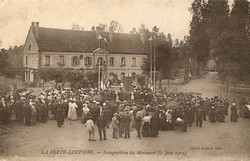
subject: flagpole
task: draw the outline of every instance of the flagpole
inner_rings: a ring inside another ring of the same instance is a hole
[[[99,58],[99,60],[98,60],[97,58],[98,64],[98,91],[100,91],[101,85],[101,64],[99,63],[101,63]],[[100,35],[98,36],[99,44],[99,49],[101,49],[101,44],[102,36]]]
[[[150,44],[150,89],[152,89],[153,79],[153,75],[152,71],[153,67],[153,46],[152,42],[153,38],[151,37],[149,38]]]
[[[154,72],[153,75],[154,73],[153,77],[154,75],[153,80],[153,90],[155,93],[156,87],[156,48],[154,47],[153,57],[154,67]]]

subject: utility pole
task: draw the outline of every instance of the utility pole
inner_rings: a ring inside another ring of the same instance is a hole
[[[101,80],[102,82],[101,77],[101,59],[98,60],[97,58],[98,64],[98,91],[100,91],[101,87]],[[101,49],[101,43],[102,37],[100,34],[98,37],[99,45],[99,49]]]
[[[152,90],[153,80],[153,72],[152,74],[153,70],[153,42],[152,44],[153,38],[151,37],[149,38],[150,44],[150,87]]]
[[[153,83],[154,81],[153,88],[154,93],[156,90],[156,49],[154,45],[153,59],[154,61],[153,60],[154,64],[154,71],[153,75],[154,73],[153,78]]]
[[[101,81],[101,71],[100,60],[96,60],[98,61],[98,91],[100,91]]]

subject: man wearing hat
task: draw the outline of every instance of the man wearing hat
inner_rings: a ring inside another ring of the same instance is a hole
[[[31,125],[35,125],[37,121],[37,109],[35,105],[35,101],[33,100],[35,100],[35,96],[32,96],[29,102],[29,105],[31,109]]]
[[[24,124],[28,126],[31,126],[31,123],[32,111],[31,107],[29,103],[29,99],[28,97],[25,101],[24,106]]]
[[[135,128],[137,132],[137,137],[140,138],[141,138],[142,123],[142,120],[144,116],[145,111],[143,111],[143,108],[139,108],[139,107],[132,112],[134,112],[135,124]]]
[[[6,106],[5,98],[3,96],[1,97],[0,108],[0,121],[1,121],[5,123],[5,116],[6,118],[5,113],[7,107]]]
[[[46,123],[48,119],[48,106],[44,99],[43,98],[39,98],[37,106],[38,106],[38,113],[39,117],[38,115],[38,120],[43,123]]]
[[[105,140],[107,139],[106,135],[106,131],[107,121],[105,119],[105,115],[104,110],[102,106],[99,102],[96,102],[98,107],[98,111],[97,124],[99,135],[99,139],[102,140],[104,139]]]
[[[197,103],[196,111],[195,115],[196,113],[196,127],[202,127],[203,119],[203,111],[202,107],[200,103]]]
[[[210,122],[216,122],[216,107],[214,103],[211,103],[211,105],[209,111],[209,118]]]
[[[130,124],[131,120],[130,113],[129,114],[130,110],[128,105],[125,109],[125,111],[124,115],[125,113],[124,118],[124,126],[125,138],[130,138]]]
[[[65,110],[63,105],[63,101],[62,99],[58,99],[55,106],[56,106],[56,116],[55,114],[56,118],[55,116],[57,123],[57,125],[59,128],[63,126],[64,122],[64,120]]]
[[[111,124],[113,131],[113,137],[114,139],[118,139],[119,131],[119,114],[118,113],[114,113],[114,115],[113,115]]]
[[[24,116],[23,115],[23,108],[24,102],[24,98],[20,93],[20,95],[17,100],[15,104],[13,105],[15,106],[14,109],[15,107],[16,120],[19,122],[23,123]]]
[[[238,114],[236,101],[234,100],[231,106],[231,117],[230,118],[231,122],[237,122],[238,118]]]

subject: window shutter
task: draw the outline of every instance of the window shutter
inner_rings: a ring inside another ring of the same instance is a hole
[[[92,57],[89,57],[89,65],[92,65]]]
[[[74,55],[71,59],[71,63],[73,67],[74,65]]]
[[[86,67],[88,64],[87,60],[88,62],[88,57],[85,57],[84,59],[84,63]]]

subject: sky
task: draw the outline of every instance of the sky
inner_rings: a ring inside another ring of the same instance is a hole
[[[143,24],[150,29],[156,25],[159,27],[161,32],[172,34],[173,38],[183,39],[183,37],[189,33],[189,27],[192,15],[189,11],[189,9],[193,0],[0,0],[0,48],[8,48],[9,46],[20,45],[24,44],[27,34],[27,33],[32,21],[38,21],[40,26],[67,29],[71,29],[73,24],[78,24],[86,30],[90,30],[91,26],[101,24],[108,24],[112,20],[118,21],[122,26],[124,32],[129,32],[134,27],[138,28],[142,24]]]

